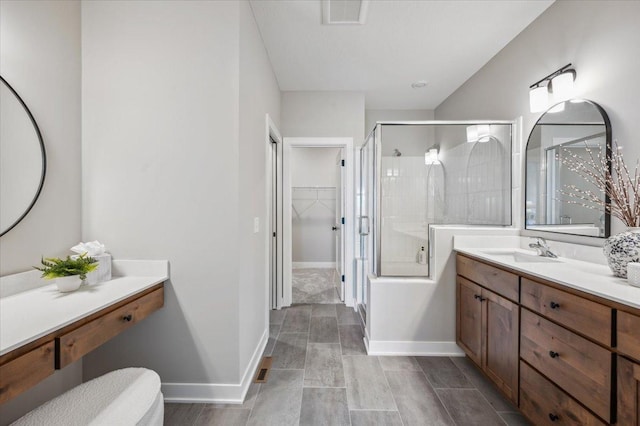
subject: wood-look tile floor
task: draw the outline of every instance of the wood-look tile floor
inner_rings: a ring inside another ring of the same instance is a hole
[[[339,304],[306,304],[271,312],[270,337],[264,354],[273,356],[273,367],[265,384],[252,384],[243,405],[203,404],[165,404],[165,425],[272,425],[276,426],[297,425],[350,425],[354,426],[391,425],[456,425],[461,426],[524,425],[529,424],[467,358],[431,357],[379,357],[366,355],[361,327],[357,315],[352,309]]]

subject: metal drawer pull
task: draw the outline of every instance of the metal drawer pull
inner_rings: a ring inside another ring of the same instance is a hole
[[[484,298],[480,295],[477,294],[475,295],[474,296],[475,299],[480,301],[481,302],[487,299],[485,298]]]
[[[130,322],[132,320],[132,316],[133,315],[129,314],[125,316],[124,315],[122,319],[126,322]]]
[[[549,351],[549,355],[551,358],[555,358],[559,357],[559,353],[558,353],[554,351]]]
[[[560,306],[561,305],[553,301],[551,301],[550,304],[551,309],[558,309]]]
[[[557,421],[558,419],[559,421],[559,416],[555,414],[551,413],[549,413],[549,419],[553,422]]]

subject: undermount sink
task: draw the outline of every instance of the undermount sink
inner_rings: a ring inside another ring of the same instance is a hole
[[[512,261],[518,263],[557,263],[561,261],[559,259],[540,256],[532,253],[527,253],[521,250],[513,249],[497,249],[493,250],[486,250],[482,252],[489,255],[503,258],[508,261]]]

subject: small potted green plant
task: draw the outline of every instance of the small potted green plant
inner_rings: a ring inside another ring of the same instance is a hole
[[[42,271],[42,277],[49,280],[55,280],[59,291],[64,292],[68,292],[77,290],[86,278],[86,274],[95,270],[98,266],[97,261],[93,258],[86,255],[87,253],[71,257],[67,255],[66,259],[54,258],[41,258],[42,267],[33,267],[36,269]]]

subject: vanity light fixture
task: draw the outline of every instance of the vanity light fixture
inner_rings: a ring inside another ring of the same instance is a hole
[[[425,153],[425,164],[427,165],[440,164],[440,162],[438,156],[439,150],[438,146],[434,145],[434,146],[428,149]]]
[[[549,94],[552,93],[556,102],[566,100],[573,95],[573,84],[576,77],[576,69],[570,68],[572,64],[570,63],[553,72],[530,86],[529,96],[531,112],[538,112],[543,111],[548,107],[550,99]]]

